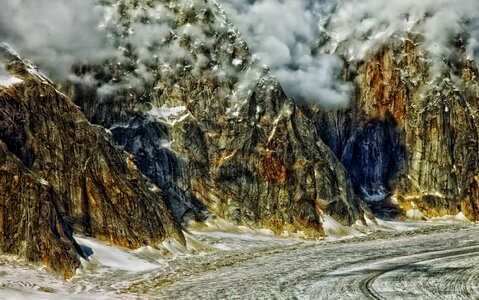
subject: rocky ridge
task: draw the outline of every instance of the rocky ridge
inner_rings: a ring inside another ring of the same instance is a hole
[[[403,215],[410,210],[419,210],[427,217],[433,217],[463,213],[471,220],[478,220],[477,208],[478,140],[477,122],[478,100],[478,72],[475,63],[467,57],[460,43],[450,46],[454,53],[439,74],[433,74],[434,63],[430,54],[421,44],[421,35],[403,34],[392,38],[361,61],[351,61],[344,75],[354,81],[357,89],[351,109],[343,111],[317,111],[312,113],[322,137],[340,158],[353,179],[357,193],[372,203],[396,207],[396,214]]]
[[[112,244],[130,248],[136,248],[147,245],[155,245],[169,238],[185,243],[181,230],[162,201],[163,194],[160,189],[139,172],[131,157],[115,144],[111,135],[105,129],[90,124],[78,108],[29,62],[20,59],[8,46],[2,45],[0,55],[8,72],[21,81],[12,85],[0,88],[0,138],[4,157],[1,199],[4,203],[2,215],[4,228],[4,252],[17,254],[36,262],[43,262],[65,277],[72,276],[79,262],[78,257],[83,255],[72,238],[72,232],[94,237]],[[28,245],[32,243],[33,250],[10,246],[23,236],[28,236],[32,239],[24,242]],[[20,235],[9,229],[16,222],[26,222],[18,228]]]

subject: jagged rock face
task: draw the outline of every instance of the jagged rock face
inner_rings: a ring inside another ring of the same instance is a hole
[[[323,137],[335,146],[340,136],[344,144],[337,152],[356,183],[357,190],[363,196],[372,200],[380,200],[388,194],[404,211],[416,206],[427,216],[451,215],[462,211],[471,219],[478,219],[477,211],[478,137],[477,125],[478,89],[477,69],[472,61],[467,60],[459,49],[441,76],[432,77],[429,56],[420,46],[415,37],[403,40],[393,40],[357,65],[357,74],[351,75],[357,85],[357,94],[351,110],[340,114],[338,125],[351,119],[351,132],[342,136],[335,134],[336,128],[325,132]],[[337,116],[339,112],[321,113],[316,117],[322,127]]]
[[[154,23],[163,18],[151,18],[151,11],[162,11],[168,20],[169,32],[167,37],[154,43],[150,50],[157,59],[153,64],[143,63],[134,45],[130,44],[128,55],[135,58],[132,69],[147,69],[154,78],[153,82],[144,79],[144,87],[115,93],[115,97],[99,96],[95,90],[78,85],[70,93],[92,121],[110,127],[117,141],[136,157],[141,170],[168,192],[170,206],[179,219],[190,214],[198,216],[202,204],[213,214],[243,225],[268,228],[280,233],[284,231],[302,231],[311,238],[323,234],[321,214],[326,213],[349,225],[362,217],[363,211],[354,193],[348,176],[342,166],[317,135],[315,127],[285,94],[273,76],[253,58],[238,32],[228,22],[214,1],[164,1],[156,3],[145,1],[123,1],[116,13],[120,16],[117,21],[127,33],[129,28],[137,28],[137,23],[146,24]],[[105,73],[115,74],[117,82],[129,77],[128,72],[111,66],[78,68],[78,74],[92,72],[96,78],[108,78]],[[165,54],[172,47],[187,57],[179,61]]]
[[[16,255],[29,261],[42,264],[50,270],[66,278],[73,276],[80,265],[79,256],[83,254],[72,237],[72,233],[58,211],[58,197],[51,187],[29,171],[13,154],[9,152],[5,144],[0,140],[0,239],[0,252],[8,254]]]
[[[181,230],[162,201],[162,191],[139,172],[131,157],[113,142],[113,138],[101,127],[91,125],[78,108],[69,99],[22,61],[17,58],[9,61],[6,69],[24,81],[6,88],[0,87],[0,138],[12,153],[18,157],[28,169],[48,185],[55,192],[57,209],[67,222],[73,226],[75,232],[94,237],[116,245],[132,248],[148,245],[154,245],[169,237],[184,242]],[[29,192],[33,197],[35,190]],[[3,196],[9,198],[8,194]]]
[[[206,207],[194,198],[190,196],[177,184],[181,177],[186,175],[181,173],[181,169],[182,163],[170,146],[167,126],[157,122],[153,122],[141,117],[136,117],[130,121],[129,126],[110,128],[115,140],[129,152],[135,154],[135,161],[140,167],[142,172],[160,186],[165,195],[163,199],[180,224],[184,218],[201,220],[205,217],[204,212]]]

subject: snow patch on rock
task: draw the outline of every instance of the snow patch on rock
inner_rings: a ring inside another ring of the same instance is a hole
[[[147,112],[148,115],[154,118],[160,122],[165,123],[172,126],[183,121],[192,115],[190,113],[185,106],[168,107],[165,105],[159,107],[152,105],[151,110]]]
[[[407,219],[412,220],[418,221],[422,220],[426,220],[426,218],[422,212],[416,208],[412,208],[406,212],[406,215]]]
[[[341,224],[329,215],[323,215],[323,227],[326,234],[331,237],[342,237],[359,235],[361,233],[354,229],[355,228],[345,226]]]
[[[0,73],[0,86],[5,87],[9,87],[18,83],[20,83],[24,81],[20,79],[12,76],[6,75]]]

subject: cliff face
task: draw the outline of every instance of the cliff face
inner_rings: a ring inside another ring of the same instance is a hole
[[[322,213],[329,214],[348,225],[363,217],[363,213],[344,168],[318,136],[314,126],[285,94],[267,69],[251,56],[246,44],[234,27],[229,24],[220,8],[212,1],[160,1],[153,4],[148,1],[122,1],[115,11],[115,24],[121,24],[119,36],[133,28],[135,33],[148,24],[153,27],[167,24],[169,33],[163,38],[153,41],[148,49],[155,62],[142,60],[142,49],[129,40],[134,38],[123,35],[119,42],[127,45],[129,61],[120,68],[115,65],[77,67],[77,75],[90,75],[118,87],[113,95],[100,94],[101,89],[91,88],[78,84],[69,91],[91,121],[110,128],[116,140],[138,159],[140,169],[167,193],[169,206],[180,220],[189,215],[200,218],[203,205],[211,213],[242,225],[269,228],[279,233],[301,231],[311,237],[322,235]],[[142,88],[124,88],[133,73],[142,84]],[[167,55],[173,48],[184,57]],[[163,12],[160,16],[152,17],[152,11]],[[147,70],[148,76],[141,75],[137,70]]]
[[[68,278],[74,275],[76,270],[80,265],[79,256],[83,254],[73,238],[71,230],[58,212],[58,197],[50,186],[33,174],[12,154],[8,150],[4,143],[0,141],[0,229],[1,233],[0,240],[0,252],[19,256],[33,262],[40,262],[50,270]]]
[[[4,232],[3,247],[10,253],[27,251],[22,255],[34,261],[40,260],[58,271],[62,271],[66,277],[73,275],[72,267],[78,265],[78,260],[71,252],[74,244],[69,226],[79,233],[94,237],[116,245],[132,248],[156,244],[169,237],[184,242],[181,230],[162,201],[162,191],[139,172],[131,157],[113,142],[111,135],[101,127],[91,125],[73,102],[60,92],[28,62],[23,61],[6,47],[2,46],[0,53],[9,73],[23,81],[6,87],[0,86],[0,137],[3,152],[6,156],[2,169],[1,200],[5,205],[2,217],[5,228],[13,227],[19,222],[17,229],[19,236],[13,231]],[[37,249],[18,250],[25,247],[12,244],[22,236],[32,238],[26,243]]]
[[[334,148],[353,178],[357,192],[368,200],[389,200],[403,211],[418,207],[427,217],[456,214],[462,211],[470,219],[478,220],[477,207],[478,141],[477,121],[478,101],[478,74],[474,62],[467,59],[460,47],[453,49],[456,53],[440,75],[432,73],[432,64],[429,54],[420,47],[419,37],[410,36],[403,40],[392,40],[362,61],[349,67],[356,72],[349,74],[358,87],[352,110],[340,112],[321,112],[315,115],[319,127],[323,129],[323,137]],[[347,131],[342,125],[347,122],[351,122]]]

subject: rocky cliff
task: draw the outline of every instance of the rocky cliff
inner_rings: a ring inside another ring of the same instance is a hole
[[[0,141],[0,229],[1,233],[0,240],[0,249],[2,253],[16,255],[31,261],[41,263],[50,270],[67,278],[73,276],[80,265],[79,257],[84,255],[72,237],[72,231],[59,213],[58,197],[51,187],[42,179],[30,172],[19,159],[9,152],[4,143]]]
[[[43,262],[67,277],[72,275],[78,263],[74,250],[80,251],[72,239],[70,225],[76,233],[97,238],[119,246],[135,248],[145,245],[154,245],[169,237],[184,243],[182,232],[162,200],[163,194],[160,189],[139,172],[131,157],[120,148],[105,129],[90,124],[78,108],[30,63],[22,60],[6,46],[1,46],[0,55],[10,75],[16,78],[17,83],[7,86],[0,86],[0,138],[3,156],[1,193],[3,229],[3,249],[9,253],[17,253],[31,260]]]
[[[477,125],[478,97],[478,73],[475,63],[466,57],[463,45],[458,41],[450,48],[453,54],[439,74],[435,73],[433,57],[422,45],[423,38],[419,35],[404,34],[392,38],[382,46],[368,55],[361,61],[350,61],[344,76],[355,82],[357,89],[351,110],[326,112],[313,109],[312,115],[324,139],[340,158],[353,179],[357,193],[371,202],[383,200],[382,205],[387,203],[398,208],[397,213],[402,214],[410,209],[418,209],[429,217],[445,215],[454,215],[462,211],[469,218],[475,220],[479,218],[477,211],[478,137]]]
[[[114,8],[111,18],[116,26],[111,29],[124,52],[125,59],[120,63],[111,63],[100,66],[77,66],[75,70],[79,77],[96,79],[95,85],[88,86],[83,82],[67,89],[91,121],[109,128],[118,142],[137,158],[141,170],[167,192],[169,206],[180,221],[189,216],[202,218],[202,209],[240,225],[269,228],[278,233],[302,231],[308,237],[323,235],[322,214],[328,214],[347,225],[363,218],[363,211],[345,169],[319,137],[314,126],[283,91],[268,69],[252,56],[245,42],[214,1],[121,1]],[[135,42],[142,32],[154,32],[155,28],[166,28],[145,45]]]

